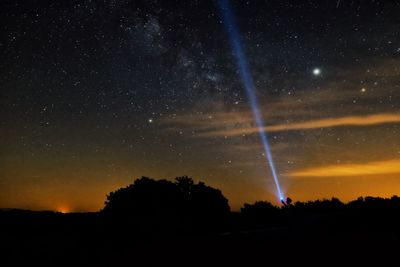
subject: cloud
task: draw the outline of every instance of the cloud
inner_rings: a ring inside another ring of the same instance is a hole
[[[330,177],[353,176],[369,175],[378,174],[391,174],[400,173],[400,159],[393,159],[395,160],[377,161],[360,164],[351,164],[331,165],[306,169],[290,173],[289,176],[296,177]]]
[[[396,123],[400,122],[400,114],[372,114],[374,115],[358,116],[351,116],[335,118],[329,118],[321,119],[299,122],[280,124],[269,126],[264,127],[263,130],[270,132],[290,131],[297,130],[304,130],[324,128],[346,126],[365,126],[389,123]],[[236,136],[256,133],[260,130],[256,127],[250,127],[246,128],[236,128],[232,129],[211,131],[200,134],[200,136]]]

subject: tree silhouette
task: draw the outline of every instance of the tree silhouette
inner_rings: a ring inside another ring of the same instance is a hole
[[[155,215],[161,213],[176,213],[178,208],[179,198],[179,192],[176,186],[172,182],[165,180],[161,180],[157,181],[147,177],[142,177],[142,178],[135,180],[133,184],[110,193],[107,197],[103,211],[107,213],[131,215]]]
[[[277,218],[279,214],[279,208],[273,205],[269,202],[263,201],[258,201],[253,204],[244,204],[244,206],[241,210],[241,214],[245,222],[248,227],[263,227],[269,225],[275,224]]]
[[[175,179],[175,183],[177,186],[180,192],[186,196],[189,196],[191,192],[193,184],[194,184],[193,179],[187,176],[183,176],[181,177],[176,177]]]
[[[146,177],[135,180],[132,184],[108,194],[105,202],[105,206],[102,212],[110,217],[128,217],[133,218],[135,222],[148,225],[150,224],[166,225],[174,224],[175,228],[187,229],[189,224],[195,227],[203,227],[207,228],[220,227],[230,212],[228,201],[223,195],[221,191],[206,185],[202,182],[195,184],[192,178],[185,176],[175,178],[174,182],[166,180],[156,180]]]

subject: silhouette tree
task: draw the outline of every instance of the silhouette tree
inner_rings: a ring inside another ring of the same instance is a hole
[[[181,177],[177,177],[175,178],[175,182],[180,192],[187,196],[190,195],[192,189],[193,183],[194,185],[193,179],[187,176],[183,176]]]
[[[241,213],[245,224],[249,227],[256,227],[256,228],[268,226],[275,224],[279,214],[279,208],[273,205],[269,202],[263,201],[258,201],[253,204],[244,204],[244,208],[241,208]]]
[[[179,198],[179,192],[174,183],[166,180],[161,180],[157,181],[143,176],[142,178],[135,180],[133,184],[110,193],[107,197],[103,211],[107,213],[131,215],[146,215],[151,216],[163,213],[176,213],[178,208]]]
[[[135,180],[132,184],[108,194],[105,202],[105,206],[102,212],[112,218],[129,217],[136,223],[153,227],[162,226],[174,227],[176,229],[187,229],[191,227],[204,228],[209,229],[214,227],[219,228],[223,225],[230,211],[227,198],[225,198],[220,190],[208,186],[201,182],[195,184],[192,178],[185,176],[175,178],[175,182],[164,180],[156,180],[146,177]]]

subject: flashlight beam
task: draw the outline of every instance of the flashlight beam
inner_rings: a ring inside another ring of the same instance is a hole
[[[219,0],[218,2],[220,11],[222,15],[224,25],[228,34],[229,42],[239,70],[240,76],[246,92],[258,130],[259,135],[262,142],[267,159],[268,164],[272,173],[278,195],[280,200],[284,200],[275,166],[274,163],[270,147],[267,134],[264,130],[265,125],[260,111],[257,99],[255,87],[249,69],[247,60],[240,41],[240,36],[229,1],[230,0]]]

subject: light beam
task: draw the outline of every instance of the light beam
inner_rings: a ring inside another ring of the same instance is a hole
[[[254,84],[249,69],[247,60],[240,41],[240,36],[229,1],[230,0],[219,0],[218,2],[224,25],[228,34],[230,45],[233,52],[240,75],[243,84],[247,95],[258,130],[259,135],[262,142],[267,159],[275,184],[278,196],[281,201],[284,200],[279,181],[268,140],[267,134],[264,130],[265,125],[259,108]]]

